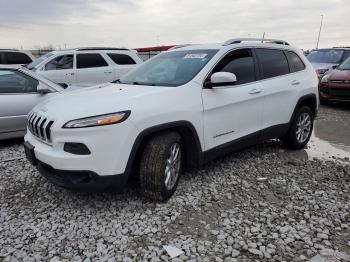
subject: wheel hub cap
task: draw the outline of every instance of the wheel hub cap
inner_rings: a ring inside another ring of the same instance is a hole
[[[170,190],[175,186],[177,179],[179,175],[181,164],[181,148],[179,144],[175,143],[170,147],[168,160],[166,160],[165,173],[165,185],[168,190]]]
[[[300,143],[304,143],[310,135],[311,129],[312,124],[310,115],[307,113],[302,113],[299,117],[298,119],[296,133],[296,137],[298,142]]]

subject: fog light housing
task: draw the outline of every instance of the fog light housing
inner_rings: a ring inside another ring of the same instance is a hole
[[[69,142],[64,144],[64,151],[72,154],[79,155],[90,155],[91,153],[90,151],[85,144],[81,143],[73,143]]]

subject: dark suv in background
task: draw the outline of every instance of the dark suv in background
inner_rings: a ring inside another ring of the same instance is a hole
[[[26,65],[30,63],[34,60],[34,58],[31,54],[26,52],[20,51],[13,49],[0,49],[0,65]]]
[[[315,69],[316,72],[319,78],[320,81],[324,75],[329,69],[333,69],[343,62],[349,57],[350,57],[350,47],[341,48],[335,47],[336,48],[320,49],[312,50],[307,56],[308,59],[311,63]]]

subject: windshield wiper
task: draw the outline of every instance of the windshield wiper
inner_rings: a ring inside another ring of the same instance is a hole
[[[151,83],[147,83],[139,82],[136,81],[131,83],[133,85],[143,85],[150,86],[154,86],[157,84]]]
[[[109,83],[121,83],[120,80],[121,79],[117,79],[117,80],[112,81]]]

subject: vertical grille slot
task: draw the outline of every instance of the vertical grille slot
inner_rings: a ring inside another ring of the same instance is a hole
[[[28,122],[28,128],[31,133],[38,138],[43,141],[49,143],[51,143],[51,128],[54,122],[49,120],[48,119],[33,112],[32,112],[27,115]]]
[[[51,127],[53,123],[53,121],[50,121],[46,127],[46,135],[48,140],[51,141]]]

